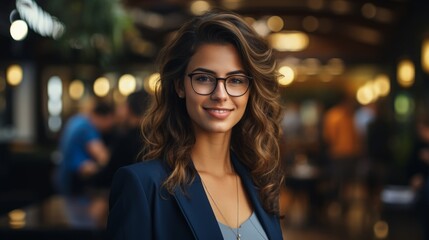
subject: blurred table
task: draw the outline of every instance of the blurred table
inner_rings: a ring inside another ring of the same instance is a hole
[[[108,198],[106,193],[87,196],[66,197],[57,195],[52,196],[40,203],[11,211],[4,216],[0,216],[0,239],[42,239],[46,240],[51,239],[104,239],[108,208]]]

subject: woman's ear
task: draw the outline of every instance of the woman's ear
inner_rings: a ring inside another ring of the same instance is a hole
[[[185,93],[184,89],[183,82],[179,80],[178,80],[176,81],[175,82],[175,90],[179,98],[185,98]]]

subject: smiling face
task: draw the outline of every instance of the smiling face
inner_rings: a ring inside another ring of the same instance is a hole
[[[224,78],[233,75],[246,75],[236,49],[230,44],[202,44],[197,50],[190,60],[185,73],[183,88],[178,87],[177,90],[178,95],[185,98],[187,111],[192,121],[195,132],[197,135],[201,133],[230,133],[232,129],[240,120],[244,114],[249,96],[249,91],[239,97],[233,97],[229,96],[225,89],[225,81],[219,80],[216,89],[209,95],[199,95],[192,89],[191,80],[187,75],[191,73],[206,73],[214,76],[218,78]]]

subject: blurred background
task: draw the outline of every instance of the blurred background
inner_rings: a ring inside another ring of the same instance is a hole
[[[59,142],[69,120],[77,114],[90,114],[93,104],[101,100],[116,105],[116,126],[101,134],[103,143],[112,154],[118,146],[117,136],[123,131],[124,111],[131,93],[139,92],[151,95],[157,76],[154,61],[160,49],[174,32],[187,20],[212,8],[225,8],[241,14],[274,49],[278,70],[283,75],[278,78],[285,112],[282,123],[283,132],[281,148],[286,180],[280,199],[284,237],[290,240],[321,239],[427,239],[429,192],[428,173],[429,157],[429,1],[419,0],[217,0],[210,1],[171,0],[3,0],[0,10],[0,239],[103,239],[107,210],[108,184],[92,184],[89,191],[73,197],[61,195],[55,187],[55,174],[62,160]]]

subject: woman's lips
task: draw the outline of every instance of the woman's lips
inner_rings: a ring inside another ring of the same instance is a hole
[[[222,120],[226,118],[231,114],[232,110],[233,109],[219,108],[204,108],[209,115],[217,119],[218,119]]]

